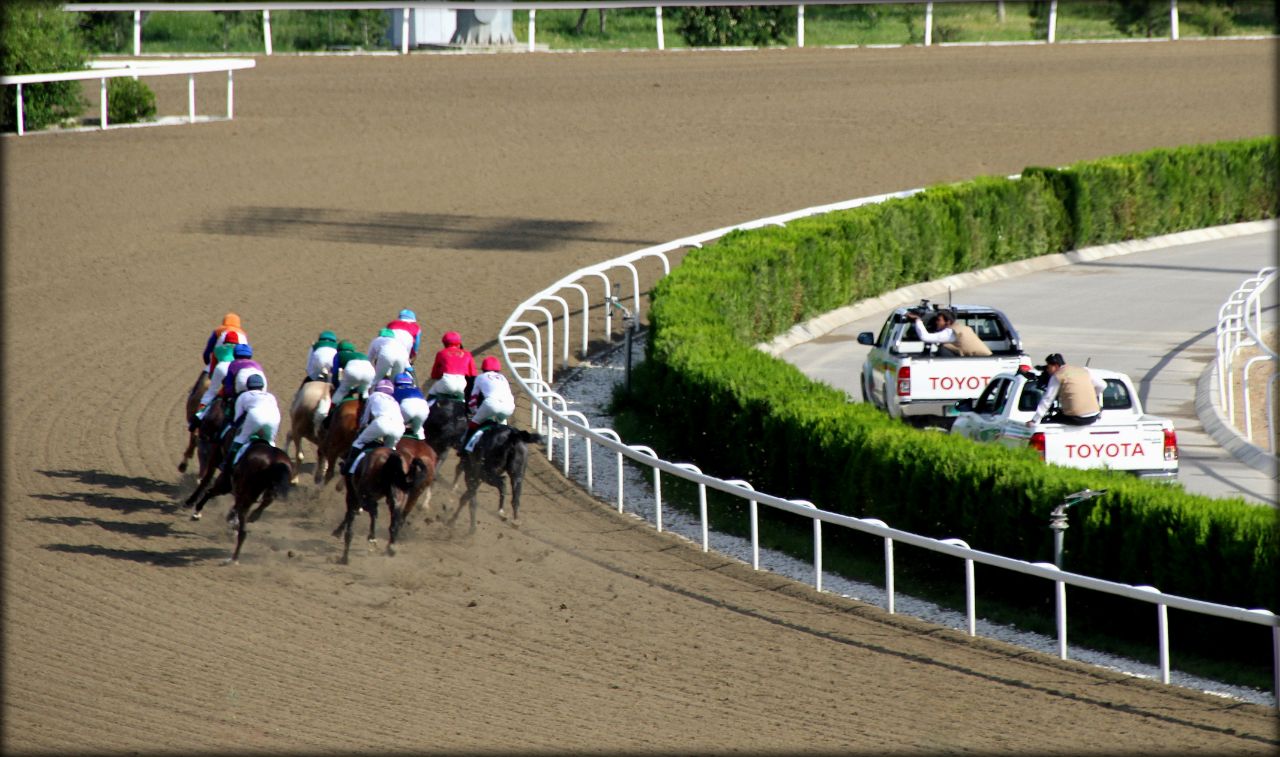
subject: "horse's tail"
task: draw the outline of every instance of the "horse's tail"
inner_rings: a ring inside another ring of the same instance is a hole
[[[384,489],[392,487],[405,491],[411,491],[408,471],[405,470],[403,457],[393,450],[392,454],[388,455],[379,472],[380,483]]]
[[[541,443],[543,439],[542,435],[535,433],[522,430],[516,430],[514,436],[518,440],[527,444],[537,443]]]
[[[410,491],[414,491],[423,486],[427,485],[430,481],[434,471],[432,467],[428,465],[420,458],[415,458],[411,461],[408,473],[408,482]]]

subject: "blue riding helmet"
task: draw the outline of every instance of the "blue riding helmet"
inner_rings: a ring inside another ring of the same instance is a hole
[[[265,387],[264,377],[258,374],[253,374],[246,379],[246,388],[250,390],[263,390]]]
[[[408,373],[401,373],[394,377],[394,383],[398,386],[406,385],[410,386],[414,385],[414,381],[413,376]]]
[[[233,356],[238,359],[248,359],[253,357],[253,351],[250,345],[246,344],[238,344],[234,349]]]
[[[414,311],[410,309],[402,309],[399,314],[399,319],[408,322],[416,322],[416,315]]]

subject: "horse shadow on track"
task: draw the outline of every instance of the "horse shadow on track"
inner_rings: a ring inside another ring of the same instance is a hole
[[[107,531],[145,539],[170,537],[183,538],[195,538],[195,534],[174,529],[175,521],[152,521],[140,523],[73,516],[42,516],[25,519],[37,523],[74,527],[83,526],[96,526]]]
[[[50,551],[71,554],[80,554],[124,560],[161,567],[186,567],[210,560],[226,558],[226,548],[202,547],[163,551],[156,550],[111,548],[95,545],[49,544],[42,547]]]
[[[166,481],[145,477],[120,475],[93,469],[79,470],[63,469],[61,470],[42,470],[37,472],[51,478],[72,479],[80,483],[115,489],[131,488],[143,491],[151,491],[168,496],[175,495],[179,489],[177,485]]]
[[[142,512],[154,512],[171,513],[176,512],[177,506],[173,501],[179,491],[179,487],[172,483],[144,477],[127,476],[95,470],[64,470],[38,471],[51,478],[68,479],[80,483],[115,490],[132,489],[144,494],[161,495],[164,499],[158,500],[153,497],[129,496],[122,493],[86,491],[69,491],[53,494],[34,494],[32,498],[62,502],[70,502],[126,514]]]

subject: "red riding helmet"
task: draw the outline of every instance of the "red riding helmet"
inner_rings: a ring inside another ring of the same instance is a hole
[[[444,334],[442,338],[442,342],[445,347],[454,346],[461,346],[462,342],[460,335],[454,331],[449,331]]]
[[[495,356],[488,356],[483,361],[481,367],[482,371],[488,372],[493,371],[501,371],[501,364],[499,359]]]
[[[226,331],[223,340],[225,344],[239,344],[240,342],[238,334],[236,331]]]

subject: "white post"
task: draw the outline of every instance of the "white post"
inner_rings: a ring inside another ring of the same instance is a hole
[[[1058,636],[1058,650],[1060,659],[1068,660],[1067,643],[1067,619],[1066,596],[1066,584],[1062,581],[1055,581],[1055,595],[1056,621]]]
[[[617,481],[617,509],[619,513],[623,513],[624,509],[624,457],[622,453],[618,451],[617,456],[617,467],[616,471]]]
[[[269,56],[273,54],[272,37],[270,21],[270,9],[263,9],[262,13],[263,17],[263,29],[265,54]]]
[[[702,552],[709,552],[709,522],[706,489],[706,485],[699,482],[699,508],[701,524]]]
[[[1057,11],[1058,5],[1057,0],[1051,0],[1049,8],[1049,17],[1047,39],[1047,43],[1054,43],[1056,38]]]
[[[805,15],[805,6],[802,4],[797,7],[797,45],[800,49],[804,47]]]
[[[933,2],[927,2],[926,6],[924,36],[924,46],[931,46],[933,20]]]
[[[107,82],[106,78],[102,78],[100,89],[100,129],[106,129],[108,125],[108,103]]]
[[[17,134],[20,136],[24,134],[24,99],[22,89],[22,84],[18,84],[16,93],[17,119]]]
[[[1170,0],[1170,13],[1171,35],[1171,40],[1175,41],[1179,39],[1179,17],[1177,5],[1177,0]]]
[[[656,6],[655,10],[657,37],[657,44],[658,50],[665,50],[665,44],[663,22],[663,14],[661,6]]]
[[[535,52],[536,16],[536,9],[529,9],[528,32],[528,52]]]
[[[194,74],[189,75],[188,97],[189,111],[189,123],[195,123],[195,83]]]
[[[142,14],[140,10],[133,11],[133,47],[135,56],[141,55],[141,28]]]
[[[1159,603],[1158,608],[1159,661],[1161,672],[1161,679],[1164,684],[1170,684],[1170,659],[1167,604]]]
[[[661,492],[661,488],[660,469],[656,467],[653,468],[654,480],[655,510],[655,516],[656,530],[661,533],[663,529],[663,518]]]
[[[409,22],[410,8],[404,8],[402,17],[401,32],[402,36],[401,53],[407,55],[409,50]]]
[[[1004,24],[1006,20],[1006,10],[1004,0],[998,0],[997,5],[997,19],[999,24]]]
[[[232,121],[234,112],[233,103],[234,92],[233,81],[233,71],[228,69],[227,76],[227,119]]]
[[[887,597],[886,609],[889,614],[895,614],[895,592],[894,569],[894,557],[893,542],[891,538],[885,536],[884,543],[885,577],[885,589]]]

